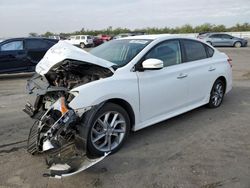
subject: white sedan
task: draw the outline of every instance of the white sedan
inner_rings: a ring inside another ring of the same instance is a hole
[[[143,35],[113,40],[95,48],[89,53],[64,42],[60,42],[50,49],[36,67],[37,74],[28,82],[27,90],[37,96],[35,102],[27,104],[25,110],[29,115],[38,120],[35,128],[39,127],[38,133],[32,129],[29,138],[28,152],[33,153],[62,148],[70,140],[76,143],[93,156],[102,156],[106,153],[112,153],[121,148],[131,130],[135,131],[178,115],[201,106],[206,105],[211,108],[216,108],[221,105],[224,95],[232,89],[232,70],[231,59],[225,54],[220,52],[211,46],[197,39],[178,37],[173,35]]]

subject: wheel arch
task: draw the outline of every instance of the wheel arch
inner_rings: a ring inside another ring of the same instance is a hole
[[[134,111],[132,107],[128,102],[123,99],[119,98],[111,98],[113,99],[109,99],[105,101],[105,103],[109,103],[108,102],[116,104],[120,106],[128,113],[130,120],[130,125],[131,131],[135,125],[135,115]]]
[[[233,45],[234,47],[236,43],[239,42],[241,45],[242,47],[243,43],[239,40],[238,40],[234,42]]]
[[[216,80],[220,80],[224,83],[225,87],[224,94],[226,92],[227,86],[227,82],[225,77],[223,76],[219,76],[215,81],[216,83]]]

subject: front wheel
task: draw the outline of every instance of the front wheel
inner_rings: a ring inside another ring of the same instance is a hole
[[[113,153],[119,150],[124,143],[129,133],[130,127],[130,120],[128,114],[121,106],[111,103],[106,103],[95,115],[91,123],[88,136],[87,143],[88,150],[90,154],[96,156],[101,156],[105,154],[103,153],[109,152]]]
[[[235,42],[234,47],[239,48],[242,46],[241,42]]]
[[[217,80],[216,80],[212,88],[210,95],[210,100],[208,104],[208,107],[211,108],[216,108],[220,106],[223,100],[225,91],[225,85],[223,81],[219,79]]]

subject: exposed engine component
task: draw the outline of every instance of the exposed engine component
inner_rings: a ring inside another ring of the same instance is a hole
[[[41,114],[36,114],[40,112],[43,113],[56,101],[61,97],[65,97],[68,102],[75,98],[67,92],[75,87],[94,81],[108,77],[114,75],[110,69],[105,68],[95,65],[77,61],[73,60],[66,60],[57,65],[50,70],[47,74],[43,76],[36,74],[29,80],[28,79],[27,88],[29,94],[33,94],[35,98],[32,105],[30,102],[26,104],[24,111],[32,117],[38,120],[41,116]]]
[[[51,85],[60,87],[64,87],[68,89],[71,89],[80,85],[81,85],[97,80],[111,76],[113,74],[110,70],[96,65],[88,64],[72,60],[65,60],[64,62],[57,67],[54,68],[46,74],[46,77]]]

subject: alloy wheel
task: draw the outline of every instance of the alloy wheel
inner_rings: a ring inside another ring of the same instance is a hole
[[[98,117],[93,126],[91,130],[91,141],[93,146],[98,150],[102,152],[106,152],[111,151],[117,148],[123,140],[125,136],[127,126],[126,123],[125,119],[121,113],[114,111],[108,111]]]
[[[218,82],[213,89],[211,98],[213,105],[217,107],[218,106],[220,105],[223,99],[224,92],[224,88],[222,83],[220,82]]]

